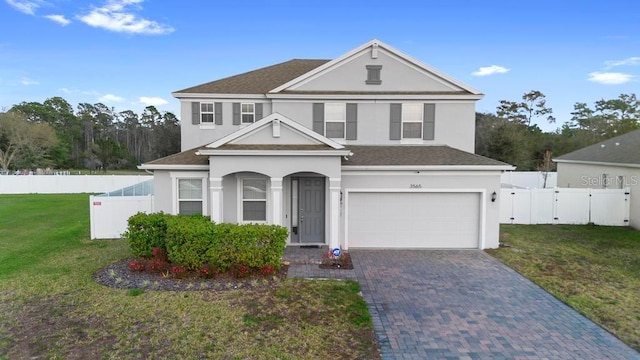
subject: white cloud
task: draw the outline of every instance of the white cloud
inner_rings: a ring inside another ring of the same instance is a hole
[[[63,93],[68,94],[69,94],[73,92],[73,91],[67,88],[60,88],[57,90]]]
[[[480,67],[477,71],[473,72],[472,75],[477,76],[486,76],[496,74],[506,73],[510,71],[511,70],[507,68],[502,66],[495,65],[491,65],[491,66],[484,67]]]
[[[157,106],[164,105],[168,103],[168,101],[162,98],[158,97],[146,97],[144,96],[139,98],[139,102],[146,106]]]
[[[640,65],[640,57],[629,57],[629,58],[621,60],[613,60],[605,61],[606,68],[608,69],[619,66],[631,66]]]
[[[603,84],[623,84],[629,82],[633,80],[633,75],[624,73],[614,72],[590,72],[587,80]]]
[[[38,85],[39,83],[39,82],[26,77],[24,77],[21,79],[21,83],[26,86],[33,85]]]
[[[52,14],[50,15],[45,15],[44,17],[57,23],[63,26],[69,25],[71,21],[67,19],[64,15]]]
[[[123,102],[125,99],[122,97],[112,94],[107,94],[98,98],[98,101],[107,104],[112,103],[116,103]]]
[[[149,34],[154,35],[171,33],[175,30],[172,27],[158,23],[158,22],[138,17],[128,9],[131,5],[141,4],[144,0],[109,0],[104,6],[95,8],[88,13],[77,18],[86,24],[94,27],[101,28],[116,32],[121,32],[139,34]]]
[[[41,1],[21,0],[5,0],[7,4],[11,6],[15,9],[26,14],[30,15],[34,15],[36,10],[40,7]]]

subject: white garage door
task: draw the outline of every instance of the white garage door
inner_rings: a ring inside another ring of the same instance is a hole
[[[480,193],[374,193],[350,192],[348,200],[348,231],[348,248],[367,247],[406,248],[479,248]]]

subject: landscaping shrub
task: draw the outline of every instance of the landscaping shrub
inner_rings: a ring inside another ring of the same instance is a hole
[[[166,233],[166,249],[169,261],[174,264],[180,264],[188,270],[197,270],[209,263],[207,255],[209,250],[214,243],[214,228],[217,226],[206,217],[202,216],[175,216],[169,221]]]
[[[263,273],[273,273],[280,267],[288,233],[286,228],[275,225],[249,224],[215,224],[207,217],[199,215],[187,216],[177,216],[160,213],[151,214],[139,213],[128,219],[128,230],[123,235],[127,238],[132,254],[139,257],[152,258],[144,264],[147,270],[162,271],[170,268],[168,262],[187,271],[199,271],[206,276],[214,276],[218,273],[230,270],[232,265],[238,270],[246,267],[247,271],[237,271],[242,276],[250,270],[259,270]],[[136,269],[140,268],[141,264],[136,263]]]
[[[240,225],[228,224],[217,224],[214,230],[214,244],[208,251],[207,255],[211,263],[217,268],[223,271],[228,270],[232,264],[238,264],[245,265],[251,268],[260,269],[270,265],[279,268],[281,259],[286,245],[287,229],[283,227],[275,225],[247,224]]]
[[[135,256],[150,258],[153,254],[153,247],[166,248],[165,241],[167,230],[167,220],[171,215],[161,213],[163,212],[150,214],[140,212],[128,218],[128,226],[127,230],[122,236],[127,239],[131,252]]]

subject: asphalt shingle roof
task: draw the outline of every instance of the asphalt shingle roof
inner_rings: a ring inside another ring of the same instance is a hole
[[[176,93],[196,93],[219,94],[265,94],[277,87],[286,83],[324,64],[331,60],[317,59],[293,59],[288,61],[236,75],[176,91]]]
[[[636,130],[598,143],[555,158],[555,160],[594,162],[622,164],[635,164],[640,165],[640,130]]]
[[[196,155],[196,152],[207,148],[204,146],[199,147],[174,154],[158,159],[145,163],[146,166],[151,165],[209,165],[208,156],[200,156]]]
[[[446,146],[404,145],[399,145],[395,146],[347,146],[347,149],[352,151],[353,155],[348,157],[348,160],[342,159],[342,166],[408,166],[412,165],[423,166],[452,166],[459,165],[509,166],[510,165],[499,161]]]
[[[342,157],[342,166],[349,166],[470,166],[509,166],[506,163],[446,146],[400,145],[395,146],[347,146],[346,148],[354,154],[346,158]],[[196,155],[197,150],[209,149],[203,146],[146,163],[145,165],[209,165],[209,156]],[[333,150],[329,146],[323,145],[238,145],[228,144],[220,147],[215,150],[294,150]]]

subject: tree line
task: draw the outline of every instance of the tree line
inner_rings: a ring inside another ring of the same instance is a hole
[[[130,110],[118,112],[101,103],[94,104],[80,103],[75,109],[62,97],[53,97],[42,102],[23,102],[14,106],[6,112],[0,112],[0,167],[5,171],[12,169],[30,169],[50,167],[61,169],[121,169],[134,168],[139,164],[175,153],[180,152],[180,122],[172,112],[161,113],[153,106],[146,107],[140,115]],[[592,105],[576,102],[570,119],[554,132],[544,132],[537,126],[536,121],[556,122],[552,109],[547,106],[545,94],[533,89],[517,101],[501,100],[494,113],[476,113],[476,153],[514,165],[520,170],[537,170],[548,171],[553,169],[552,157],[561,155],[615,136],[640,128],[640,103],[635,94],[621,94],[618,98],[606,100],[601,98]]]
[[[545,96],[541,91],[533,90],[524,94],[520,100],[516,101],[501,100],[494,113],[476,113],[476,153],[514,165],[521,171],[531,170],[548,171],[553,170],[552,158],[581,148],[640,128],[640,103],[635,94],[620,94],[619,98],[595,101],[592,106],[581,102],[575,103],[571,118],[554,132],[543,132],[534,122],[540,120],[555,124],[552,108],[547,106]]]
[[[102,103],[79,103],[75,110],[64,98],[54,97],[41,102],[23,102],[14,106],[5,112],[0,112],[0,167],[5,171],[12,169],[30,169],[50,167],[60,169],[130,169],[141,163],[179,152],[180,148],[180,128],[179,119],[171,112],[160,112],[153,106],[146,107],[141,114],[128,110],[118,112]]]

